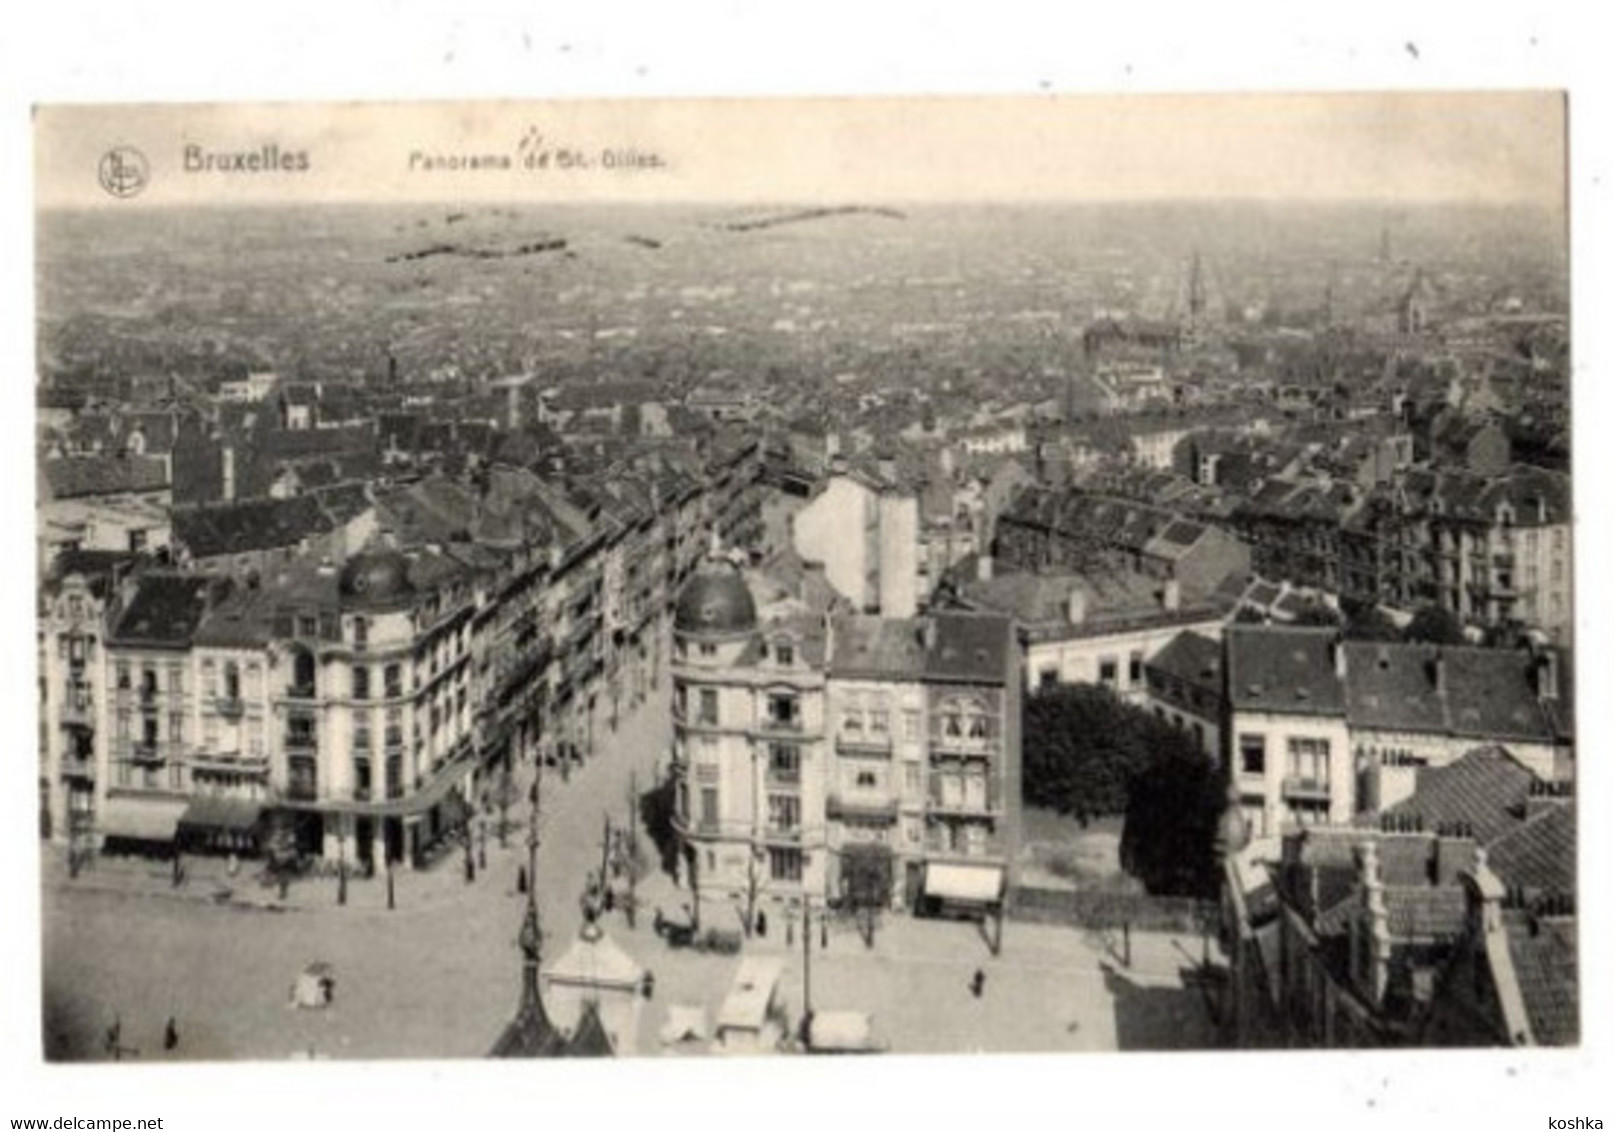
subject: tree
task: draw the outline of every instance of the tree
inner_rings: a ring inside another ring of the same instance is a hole
[[[1033,693],[1026,699],[1023,732],[1023,795],[1026,802],[1076,817],[1080,820],[1126,811],[1128,779],[1148,765],[1151,755],[1150,738],[1159,722],[1140,709],[1124,703],[1106,688],[1090,685],[1063,685]]]
[[[1439,606],[1425,605],[1415,612],[1405,631],[1405,639],[1410,642],[1423,642],[1440,645],[1460,645],[1466,642],[1460,622],[1453,613]]]
[[[1346,600],[1341,603],[1345,619],[1344,636],[1349,640],[1389,643],[1402,641],[1402,632],[1388,615],[1374,603]]]
[[[1130,780],[1128,802],[1120,849],[1123,868],[1154,894],[1207,897],[1217,891],[1217,863],[1214,843],[1225,796],[1222,780],[1208,756],[1185,742],[1168,741],[1177,734],[1169,731],[1157,741],[1151,762]]]

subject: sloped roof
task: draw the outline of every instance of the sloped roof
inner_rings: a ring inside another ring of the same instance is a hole
[[[109,456],[74,456],[43,461],[43,479],[50,499],[66,499],[97,495],[134,494],[160,491],[170,485],[165,461],[157,457]]]
[[[1538,1044],[1556,1046],[1576,1044],[1579,1040],[1579,998],[1577,925],[1574,919],[1533,920],[1527,916],[1509,913],[1505,920],[1508,950],[1533,1037]]]
[[[139,577],[134,595],[119,615],[110,636],[116,643],[161,646],[180,646],[188,643],[206,611],[210,592],[221,580],[208,575],[151,572]]]
[[[172,515],[173,537],[197,558],[207,558],[296,546],[301,540],[332,530],[336,524],[322,509],[314,496],[298,496],[286,499],[258,499],[175,510]]]
[[[1383,811],[1387,814],[1421,817],[1425,830],[1452,823],[1465,823],[1473,829],[1474,839],[1484,846],[1516,828],[1520,820],[1509,811],[1524,805],[1536,775],[1500,748],[1493,746],[1474,749],[1447,766],[1418,769],[1413,794]]]
[[[926,673],[932,678],[983,683],[1001,683],[1009,677],[1008,663],[1011,650],[1016,650],[1012,621],[1006,617],[986,614],[939,612],[931,615],[935,628],[933,641],[926,650]]]
[[[1229,697],[1235,709],[1296,714],[1344,716],[1346,696],[1331,653],[1336,631],[1326,628],[1231,625],[1226,634],[1229,678]]]
[[[1147,666],[1179,679],[1188,684],[1206,689],[1219,697],[1222,692],[1222,644],[1218,641],[1189,629],[1177,634],[1147,662]]]
[[[1573,895],[1577,889],[1575,807],[1570,801],[1548,804],[1515,828],[1500,835],[1486,845],[1488,865],[1504,883],[1537,893]]]

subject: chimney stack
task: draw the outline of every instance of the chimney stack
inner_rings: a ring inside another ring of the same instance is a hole
[[[1430,678],[1434,692],[1438,695],[1444,695],[1447,690],[1446,660],[1442,650],[1437,649],[1429,665]]]
[[[994,560],[990,552],[983,551],[977,554],[977,581],[982,582],[988,582],[992,580],[994,575]]]
[[[1164,582],[1161,593],[1161,600],[1164,611],[1174,613],[1180,609],[1181,603],[1181,589],[1179,581],[1175,578],[1169,578]]]
[[[1086,618],[1088,609],[1088,593],[1078,584],[1072,587],[1067,599],[1067,613],[1069,624],[1077,626],[1083,624]]]
[[[1536,659],[1536,690],[1539,699],[1543,701],[1556,701],[1559,697],[1558,657],[1556,652],[1550,648],[1541,650]]]
[[[1336,677],[1343,682],[1347,677],[1347,658],[1342,635],[1336,634],[1330,642],[1330,653]]]
[[[1391,941],[1388,914],[1384,896],[1384,890],[1375,844],[1371,840],[1364,845],[1361,859],[1362,881],[1365,893],[1365,904],[1368,920],[1368,939],[1371,999],[1376,1004],[1382,1004],[1388,987]]]

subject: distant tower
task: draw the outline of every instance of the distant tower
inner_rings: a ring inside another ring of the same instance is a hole
[[[1331,260],[1325,286],[1322,317],[1324,326],[1334,326],[1336,313],[1335,305],[1336,301],[1336,288],[1338,272],[1338,262]]]
[[[1378,259],[1381,264],[1387,265],[1391,262],[1392,256],[1391,236],[1388,223],[1381,225]]]
[[[1202,262],[1199,251],[1195,247],[1189,267],[1188,290],[1188,305],[1190,324],[1196,328],[1200,326],[1205,311],[1206,301]]]

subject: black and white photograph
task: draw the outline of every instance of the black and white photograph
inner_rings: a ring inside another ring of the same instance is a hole
[[[32,445],[12,501],[13,654],[5,1060],[21,1070],[12,1128],[115,1132],[361,1121],[397,1127],[535,1119],[802,1127],[883,1121],[1136,1123],[1168,1112],[1219,1127],[1315,1108],[1318,1127],[1426,1127],[1443,1117],[1592,1129],[1607,996],[1579,960],[1606,950],[1598,817],[1607,678],[1597,359],[1601,150],[1582,146],[1594,110],[1546,23],[1294,39],[1255,30],[1273,71],[1200,68],[1170,24],[1088,52],[1085,72],[1037,61],[948,90],[921,53],[891,55],[889,82],[677,84],[654,21],[595,38],[511,16],[440,25],[418,58],[379,29],[369,52],[398,82],[330,82],[318,68],[347,50],[313,18],[273,52],[152,65],[134,7],[95,34],[128,34],[128,76],[99,48],[28,89],[10,333],[20,364],[6,446]],[[800,50],[873,59],[876,41],[800,25]],[[1489,77],[1480,47],[1559,61]],[[264,83],[306,45],[309,70]]]
[[[1561,94],[1351,94],[778,104],[42,107],[37,116],[38,569],[44,1053],[49,1060],[337,1059],[1575,1045],[1579,1029],[1568,270]],[[745,141],[788,119],[797,140],[781,153]]]

